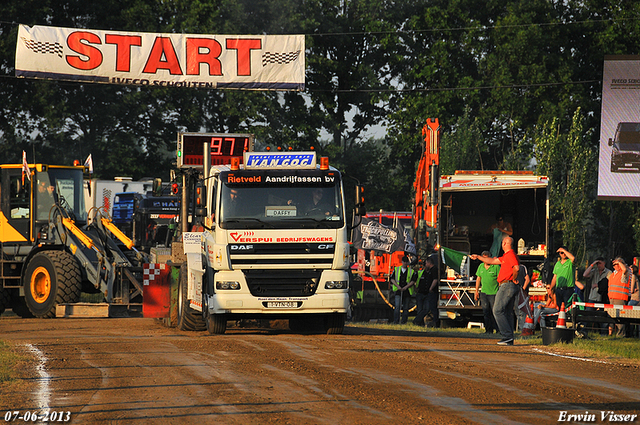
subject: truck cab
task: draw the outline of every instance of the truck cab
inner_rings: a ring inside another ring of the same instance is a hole
[[[341,333],[349,306],[348,283],[349,250],[341,173],[324,161],[317,165],[315,152],[260,153],[245,152],[243,165],[218,165],[211,167],[210,174],[206,179],[207,213],[204,233],[186,233],[183,238],[189,271],[189,290],[190,308],[202,311],[210,333],[224,333],[227,320],[252,319],[289,319],[291,330],[303,330],[320,324],[327,333]]]
[[[636,173],[640,172],[640,123],[628,122],[619,122],[614,137],[608,140],[608,145],[612,147],[611,158],[611,172],[632,172]]]

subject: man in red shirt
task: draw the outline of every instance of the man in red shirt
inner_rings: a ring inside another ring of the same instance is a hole
[[[493,257],[481,256],[473,254],[469,257],[474,260],[479,260],[487,264],[496,264],[501,266],[497,279],[499,286],[498,292],[496,294],[493,311],[496,322],[503,338],[497,345],[513,345],[514,337],[513,322],[514,324],[513,311],[513,305],[518,294],[517,278],[519,269],[519,261],[513,249],[513,239],[507,235],[502,241],[502,248],[505,254],[500,257]]]

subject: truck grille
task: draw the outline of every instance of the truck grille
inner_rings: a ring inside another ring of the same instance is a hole
[[[300,243],[296,244],[270,243],[253,244],[248,243],[244,244],[229,244],[230,259],[233,266],[272,265],[297,264],[303,265],[308,264],[315,264],[328,267],[332,264],[335,250],[335,244],[329,243]]]
[[[315,294],[322,271],[313,269],[303,270],[292,269],[266,270],[244,270],[246,280],[252,295],[258,297],[291,297],[310,296]]]

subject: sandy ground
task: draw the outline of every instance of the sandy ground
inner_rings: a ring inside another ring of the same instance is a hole
[[[511,347],[496,346],[496,340],[473,337],[446,337],[436,333],[399,332],[347,327],[344,335],[299,335],[285,329],[231,328],[225,335],[211,336],[204,332],[189,333],[166,328],[153,319],[25,319],[1,317],[0,338],[27,350],[39,361],[19,388],[0,390],[0,414],[10,411],[69,412],[70,423],[148,424],[233,423],[335,423],[529,424],[557,423],[561,415],[594,414],[596,420],[569,421],[573,423],[605,423],[601,412],[640,414],[640,371],[637,365],[565,358],[549,355],[549,348],[518,345]]]

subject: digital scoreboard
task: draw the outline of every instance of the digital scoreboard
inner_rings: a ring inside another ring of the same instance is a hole
[[[177,168],[198,168],[203,167],[204,149],[203,147],[205,142],[209,142],[211,147],[211,165],[223,165],[231,163],[231,158],[239,158],[241,164],[243,161],[243,156],[245,152],[250,152],[253,150],[254,134],[229,134],[207,133],[178,133],[177,150]]]

